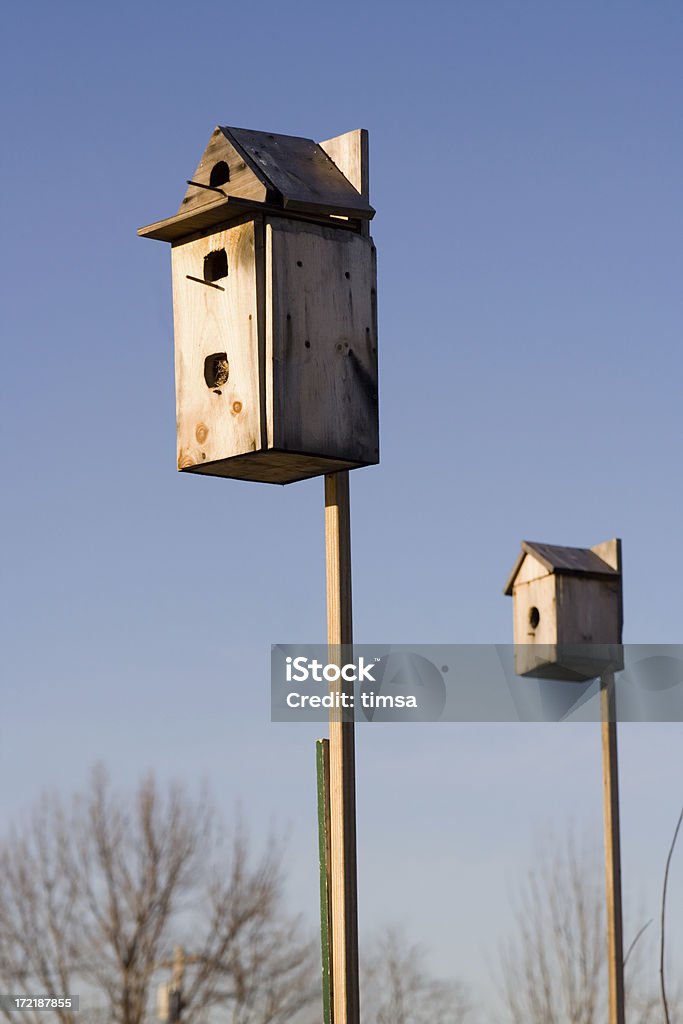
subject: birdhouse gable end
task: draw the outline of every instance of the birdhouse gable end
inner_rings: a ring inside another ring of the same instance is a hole
[[[257,203],[265,203],[268,197],[268,188],[272,188],[235,147],[220,126],[215,128],[198,165],[188,182],[188,186],[177,214],[184,214],[229,197],[233,197]]]

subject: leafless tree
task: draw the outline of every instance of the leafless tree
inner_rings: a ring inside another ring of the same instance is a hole
[[[425,964],[425,953],[421,948],[407,943],[396,929],[389,928],[372,943],[371,952],[363,959],[362,982],[362,1013],[365,1024],[468,1024],[473,1020],[472,1007],[464,987],[459,983],[440,980],[432,976]]]
[[[676,825],[666,861],[663,886],[661,912],[660,939],[660,963],[659,967],[660,979],[660,987],[665,1020],[666,1024],[672,1024],[667,993],[665,972],[666,960],[666,918],[669,875],[674,852],[683,821],[683,809],[682,809]]]
[[[513,933],[501,948],[502,997],[506,1013],[505,1020],[511,1024],[604,1024],[607,1020],[607,960],[604,879],[604,870],[598,850],[579,843],[571,834],[564,842],[552,841],[541,849],[517,896]],[[634,931],[626,965],[626,1015],[628,1024],[662,1024],[662,1011],[653,971],[651,978],[646,977],[644,954],[652,933],[642,925]],[[683,1022],[679,997],[670,1024]]]
[[[110,1024],[141,1024],[150,1019],[149,1006],[162,963],[167,968],[174,944],[184,945],[190,955],[183,988],[183,1024],[199,1024],[216,1008],[216,1019],[239,1024],[279,1024],[290,1019],[316,996],[314,946],[302,936],[301,924],[284,911],[281,842],[271,839],[260,857],[253,855],[243,826],[226,835],[208,798],[193,799],[177,785],[163,791],[150,776],[140,785],[133,801],[112,791],[102,770],[95,771],[89,790],[65,807],[59,800],[43,800],[27,821],[11,830],[0,844],[0,981],[5,992],[37,991],[58,999],[66,993],[87,992],[103,1012],[65,1010],[21,1016],[34,1024],[57,1020],[62,1024],[101,1019]],[[5,1019],[15,1020],[5,1009]]]

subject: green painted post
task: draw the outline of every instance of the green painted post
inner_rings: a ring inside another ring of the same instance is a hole
[[[332,955],[330,939],[331,929],[331,912],[329,867],[330,861],[330,809],[329,786],[329,739],[316,740],[319,860],[322,974],[323,1024],[333,1024],[332,977]]]

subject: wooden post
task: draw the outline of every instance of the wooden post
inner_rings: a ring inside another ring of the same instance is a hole
[[[625,1017],[621,868],[617,733],[614,672],[602,674],[600,690],[603,767],[604,827],[607,909],[609,992],[609,1024],[624,1024]]]
[[[178,944],[174,949],[174,953],[172,971],[172,988],[170,1006],[169,1021],[173,1024],[178,1024],[182,1020],[183,1012],[183,996],[184,978],[186,957],[184,948]]]
[[[330,714],[329,763],[330,783],[330,839],[333,1020],[335,1024],[360,1024],[359,996],[355,790],[355,743],[353,711],[332,707]],[[348,470],[325,476],[326,575],[329,662],[339,664],[352,643],[352,609],[349,481]],[[330,686],[332,692],[353,692],[353,684],[340,681]]]
[[[322,980],[323,1014],[323,1024],[332,1024],[332,971],[331,948],[330,867],[330,812],[329,789],[329,739],[316,740],[319,858]]]

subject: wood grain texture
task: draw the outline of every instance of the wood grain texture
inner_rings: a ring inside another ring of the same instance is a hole
[[[324,150],[336,166],[353,186],[365,199],[369,200],[369,145],[368,132],[363,129],[357,129],[347,133],[319,143],[320,147]]]
[[[273,484],[283,485],[332,472],[360,468],[361,464],[345,462],[305,453],[282,452],[274,450],[263,450],[227,458],[210,463],[203,462],[192,467],[184,467],[187,472]]]
[[[221,128],[217,127],[214,131],[194,173],[189,178],[206,185],[210,183],[211,170],[219,162],[227,163],[230,175],[229,181],[219,186],[227,195],[257,202],[265,202],[267,195],[267,189],[265,184],[234,146]],[[217,194],[189,184],[178,212],[183,213],[208,205],[216,200]]]
[[[622,542],[620,538],[614,538],[592,547],[592,550],[604,561],[619,574],[619,643],[622,643],[623,623],[624,618],[623,607],[623,585]]]
[[[513,597],[513,634],[515,644],[525,644],[554,645],[558,643],[558,629],[556,596],[557,578],[547,573],[544,577],[533,579],[514,588]],[[537,608],[539,616],[538,625],[534,628],[530,621],[531,608]]]
[[[172,248],[173,297],[175,332],[178,469],[187,469],[224,458],[226,454],[237,455],[262,448],[260,425],[258,340],[254,223],[248,223]],[[226,249],[229,275],[217,282],[219,288],[209,287],[194,279],[204,277],[204,259],[211,251]],[[216,387],[206,386],[205,361],[214,354],[226,353],[229,369],[228,382]]]
[[[214,197],[210,203],[139,228],[137,234],[142,237],[174,243],[181,241],[192,240],[200,235],[226,226],[249,215],[253,217],[263,214],[282,215],[282,211],[273,203],[259,203],[234,196],[219,198]],[[288,220],[295,223],[325,224],[333,228],[341,228],[346,231],[368,236],[357,221],[332,216],[310,215],[304,212],[290,211],[287,215]]]
[[[266,218],[266,364],[272,367],[272,380],[267,386],[268,446],[285,450],[320,452],[330,457],[366,464],[379,462],[379,436],[374,248],[370,240],[348,231]]]
[[[622,896],[619,790],[616,693],[614,671],[609,671],[602,674],[600,692],[602,726],[604,834],[607,908],[609,996],[609,1024],[625,1024],[625,1005]],[[593,550],[619,574],[618,585],[617,635],[615,643],[621,645],[623,638],[623,572],[621,539],[616,538],[595,546]]]
[[[358,949],[356,837],[355,780],[355,743],[353,711],[333,708],[330,715],[329,758],[330,762],[331,909],[332,923],[333,1015],[334,1024],[360,1024]],[[349,658],[352,642],[352,605],[349,480],[348,471],[325,476],[325,520],[328,638],[330,662],[339,664]],[[353,692],[353,684],[340,681],[330,685],[330,692]]]
[[[369,202],[369,139],[368,132],[363,129],[358,129],[319,143],[321,147],[358,192]],[[369,236],[369,224],[367,220],[360,223],[360,231],[364,236]]]
[[[222,131],[265,184],[281,195],[285,210],[302,210],[324,214],[335,213],[357,218],[371,218],[375,213],[366,198],[356,190],[320,146],[310,139],[223,126]]]
[[[185,211],[173,216],[139,228],[137,234],[142,237],[175,243],[194,240],[202,235],[230,226],[231,222],[242,220],[249,215],[254,216],[261,212],[260,205],[237,197],[217,198],[213,193],[209,193],[212,197],[211,203]]]
[[[558,641],[561,645],[584,644],[619,644],[621,635],[621,582],[618,577],[608,581],[576,576],[559,575],[555,577],[557,582]]]
[[[514,581],[514,586],[516,587],[536,579],[540,579],[549,575],[549,571],[547,567],[531,555],[525,555],[517,572]]]
[[[609,1000],[609,1024],[625,1024],[625,1012],[622,897],[618,764],[617,731],[614,676],[612,672],[602,675],[600,691],[602,721],[603,787],[605,861],[607,918]]]

